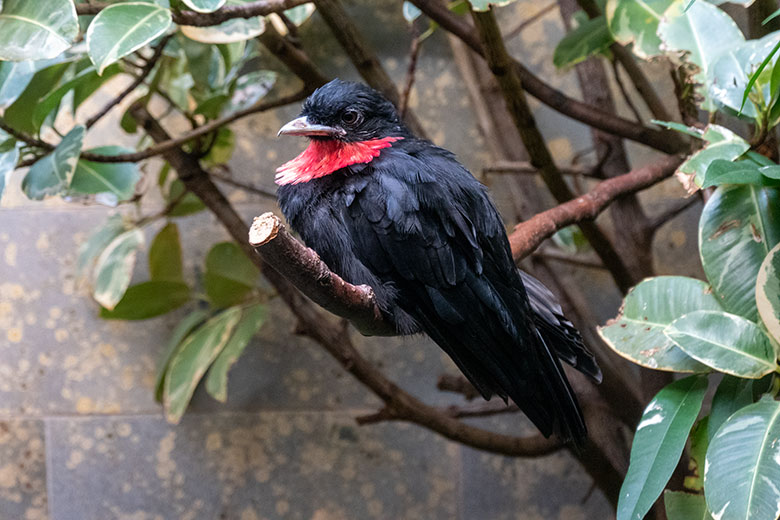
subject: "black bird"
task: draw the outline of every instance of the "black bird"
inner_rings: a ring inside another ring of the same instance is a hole
[[[304,103],[300,117],[284,125],[278,134],[305,136],[311,139],[305,152],[277,169],[278,201],[288,222],[333,271],[352,284],[367,284],[373,288],[379,307],[402,335],[425,331],[451,358],[486,400],[495,395],[514,401],[546,437],[555,433],[564,440],[584,441],[586,429],[577,400],[564,374],[559,357],[598,382],[602,379],[600,369],[550,291],[536,279],[516,268],[502,222],[484,187],[447,151],[413,135],[403,124],[394,106],[373,89],[361,84],[334,80],[316,90]]]

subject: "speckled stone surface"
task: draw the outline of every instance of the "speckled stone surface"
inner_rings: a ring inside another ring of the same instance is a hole
[[[270,303],[270,318],[230,373],[227,404],[218,403],[199,389],[180,425],[167,424],[152,396],[156,364],[172,328],[191,306],[142,324],[99,320],[97,307],[75,274],[78,245],[115,210],[71,204],[55,199],[32,203],[19,194],[20,174],[9,180],[0,209],[0,520],[259,520],[546,519],[573,520],[610,517],[609,505],[566,451],[536,460],[510,459],[466,449],[418,427],[396,423],[356,427],[353,417],[375,411],[379,402],[312,341],[291,334],[294,324],[289,311],[278,300]],[[452,150],[477,175],[491,160],[443,34],[437,33],[424,44],[410,103],[433,141]],[[436,391],[436,378],[453,364],[426,338],[367,338],[354,334],[355,345],[393,380],[428,403],[444,406],[460,402],[458,397]],[[274,138],[279,127],[299,111],[293,106],[243,119],[232,126],[238,140],[229,171],[238,180],[273,190],[273,169],[303,149],[304,140]],[[395,82],[401,84],[405,73],[410,34],[400,16],[400,2],[391,9],[375,9],[375,2],[346,2]],[[552,44],[564,34],[557,12],[551,11],[509,41],[510,50],[557,88],[577,97],[577,82],[571,71],[557,71],[551,63]],[[659,271],[697,274],[695,220],[682,215],[662,228],[655,243]],[[185,252],[185,278],[196,284],[203,271],[203,258],[211,245],[228,238],[213,217],[206,212],[178,220]],[[559,165],[569,165],[576,154],[590,148],[589,131],[531,100],[541,128]],[[359,79],[316,14],[301,30],[301,43],[328,76]],[[571,268],[570,278],[596,299],[592,312],[601,321],[613,316],[621,299],[603,272]],[[275,207],[275,202],[228,185],[220,186],[246,220]],[[87,146],[136,143],[107,118],[89,133]],[[539,2],[520,0],[498,17],[507,32],[539,10]],[[487,423],[492,429],[521,434],[532,431],[520,415],[499,417]],[[650,214],[663,212],[652,201],[682,193],[672,180],[643,195]],[[487,178],[499,207],[511,217],[512,192],[501,189],[501,179]],[[134,282],[147,280],[146,250],[138,256]],[[649,155],[646,150],[630,144],[631,156],[641,162]],[[276,60],[263,56],[261,66],[284,71]],[[277,87],[281,92],[296,82],[283,74]],[[158,199],[140,209],[145,214],[160,210]],[[147,229],[147,245],[161,224],[155,223]],[[153,176],[160,164],[147,168]]]

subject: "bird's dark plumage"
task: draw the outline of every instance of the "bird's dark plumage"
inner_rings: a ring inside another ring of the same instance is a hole
[[[551,292],[533,277],[515,268],[502,220],[483,187],[455,158],[452,153],[413,136],[402,124],[394,107],[375,91],[363,85],[335,80],[317,90],[304,104],[301,117],[282,128],[281,133],[310,136],[312,145],[301,157],[280,168],[278,201],[289,223],[334,272],[353,284],[369,284],[374,290],[380,308],[402,334],[424,331],[445,351],[486,399],[494,395],[512,399],[547,437],[554,432],[566,439],[582,440],[587,432],[577,401],[564,374],[559,358],[598,381],[602,375],[592,355],[586,350],[576,329],[565,319]]]

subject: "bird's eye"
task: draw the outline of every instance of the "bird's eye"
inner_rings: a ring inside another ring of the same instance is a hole
[[[356,125],[363,119],[360,113],[354,110],[347,110],[342,114],[341,118],[343,123],[349,125]]]

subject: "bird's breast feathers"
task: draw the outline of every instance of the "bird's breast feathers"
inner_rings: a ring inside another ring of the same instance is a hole
[[[325,140],[311,139],[309,146],[298,156],[279,167],[276,171],[275,181],[278,185],[297,184],[326,176],[340,169],[351,165],[369,162],[380,155],[382,149],[390,147],[392,143],[404,138],[398,136],[355,142],[345,142],[333,139]]]

